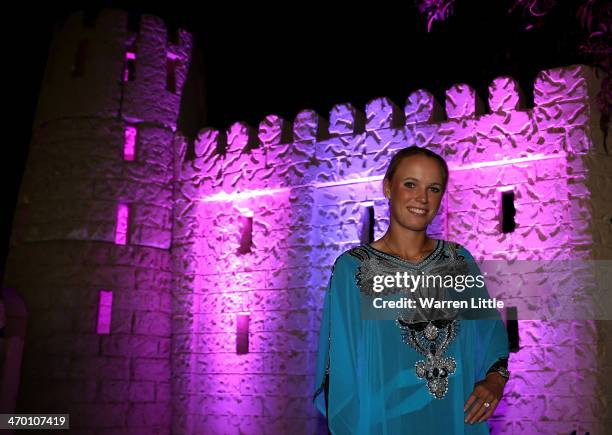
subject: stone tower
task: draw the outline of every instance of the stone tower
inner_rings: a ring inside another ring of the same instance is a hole
[[[189,65],[192,45],[191,35],[181,30],[169,38],[164,22],[155,16],[142,16],[138,33],[129,32],[127,12],[105,9],[91,25],[78,13],[69,17],[55,30],[33,127],[33,137],[18,202],[4,286],[16,288],[24,298],[29,314],[17,412],[70,413],[71,427],[89,434],[108,428],[110,433],[167,433],[171,423],[171,254],[174,160],[173,142],[183,86]]]

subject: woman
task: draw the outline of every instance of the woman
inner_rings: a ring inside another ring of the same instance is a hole
[[[489,298],[485,286],[462,292],[454,288],[416,286],[410,291],[372,289],[377,276],[406,272],[412,276],[440,273],[455,275],[461,269],[474,277],[481,274],[472,255],[458,243],[430,238],[425,232],[438,211],[448,180],[448,168],[443,158],[430,150],[413,146],[400,150],[391,160],[383,181],[383,189],[390,206],[390,225],[385,235],[377,241],[348,250],[336,259],[326,293],[319,337],[314,404],[327,419],[329,431],[334,434],[488,434],[487,420],[493,413],[501,398],[509,374],[507,370],[508,342],[504,325],[497,311],[493,315],[470,317],[469,312],[450,308],[436,310],[418,306],[417,299],[432,295],[445,300],[473,296]],[[362,303],[387,292],[387,296],[406,295],[416,301],[416,309],[402,311],[395,321],[365,318]]]

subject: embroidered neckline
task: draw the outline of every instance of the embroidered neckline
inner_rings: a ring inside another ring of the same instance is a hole
[[[449,378],[456,373],[457,363],[452,355],[445,355],[458,334],[460,322],[453,316],[436,320],[410,321],[400,315],[396,319],[395,323],[399,330],[402,342],[411,347],[424,358],[416,361],[414,370],[417,377],[425,382],[428,392],[436,399],[442,399],[446,396],[449,386]],[[348,252],[361,262],[356,274],[356,283],[361,292],[367,295],[371,295],[368,285],[373,275],[388,272],[392,272],[399,268],[408,269],[413,273],[422,273],[435,270],[439,267],[452,267],[465,266],[465,257],[458,252],[461,246],[455,242],[436,239],[436,245],[434,250],[419,262],[414,263],[392,254],[381,251],[366,243]],[[390,295],[400,290],[386,292]],[[437,261],[442,261],[438,266]]]
[[[443,251],[444,241],[440,239],[433,239],[437,242],[432,252],[425,257],[421,260],[417,262],[411,262],[400,257],[395,255],[384,252],[374,247],[369,244],[363,244],[363,246],[375,254],[388,259],[395,261],[413,268],[422,267],[428,264],[432,261]]]

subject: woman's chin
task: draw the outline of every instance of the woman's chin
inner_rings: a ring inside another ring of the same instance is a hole
[[[413,228],[416,230],[426,229],[433,219],[429,218],[429,216],[422,216],[424,217],[409,215],[411,216],[404,216],[402,220],[405,226]]]
[[[429,224],[429,222],[419,222],[417,223],[413,222],[409,222],[403,221],[402,226],[412,231],[422,231],[426,230]]]

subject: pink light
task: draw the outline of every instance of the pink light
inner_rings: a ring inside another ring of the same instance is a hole
[[[561,153],[550,155],[546,155],[538,153],[527,157],[523,157],[510,159],[503,159],[492,161],[487,161],[464,165],[454,165],[450,164],[448,165],[450,170],[465,170],[476,169],[486,167],[504,166],[505,165],[524,162],[535,161],[540,161],[544,160],[553,159],[567,158],[567,153]]]
[[[134,52],[127,52],[126,55],[126,59],[124,71],[124,76],[123,78],[125,82],[127,82],[133,80],[133,73],[136,56]]]
[[[99,293],[98,311],[97,328],[97,334],[109,334],[110,332],[111,317],[112,305],[112,291],[101,290]]]
[[[224,191],[204,197],[199,199],[200,202],[217,202],[224,201],[228,202],[239,201],[264,196],[268,196],[287,193],[291,192],[292,188],[269,188],[247,189],[228,193]],[[351,185],[357,183],[382,180],[384,176],[382,175],[375,176],[352,178],[346,180],[320,183],[312,183],[311,186],[318,188],[347,185]],[[302,186],[293,186],[297,188]]]
[[[117,211],[117,218],[115,240],[116,245],[127,245],[129,208],[128,204],[119,203]]]
[[[137,133],[137,128],[133,126],[126,126],[124,134],[124,161],[134,161]]]

